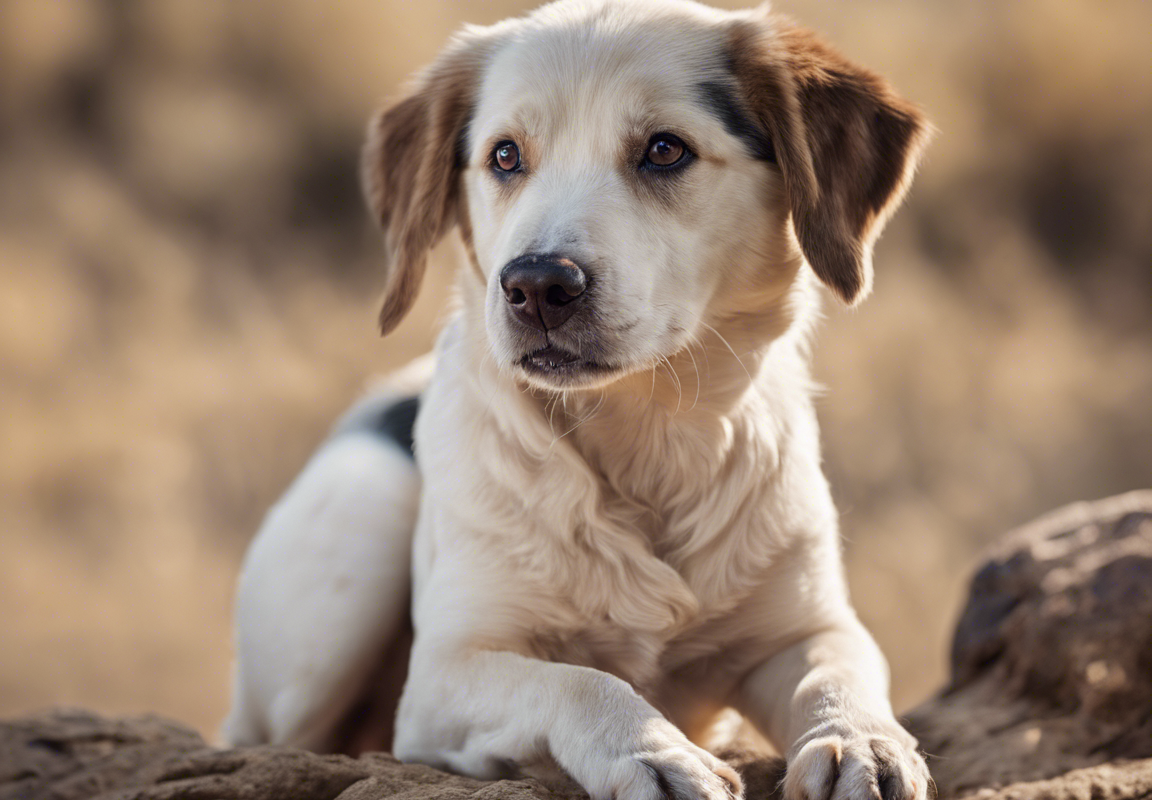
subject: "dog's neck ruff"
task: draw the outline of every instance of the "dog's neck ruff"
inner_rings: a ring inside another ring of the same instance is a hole
[[[647,534],[654,552],[674,566],[702,548],[763,492],[771,491],[782,451],[799,428],[815,437],[815,422],[808,394],[795,389],[810,384],[806,355],[812,313],[790,316],[784,334],[773,337],[765,329],[779,326],[768,317],[737,319],[708,328],[697,343],[644,371],[636,372],[603,389],[551,393],[529,388],[489,358],[474,359],[481,408],[504,434],[504,440],[525,461],[540,468],[524,473],[533,487],[521,487],[521,494],[544,507],[553,507],[558,489],[545,482],[555,474],[569,472],[595,484],[598,503],[627,511]],[[720,490],[728,495],[728,501],[717,503]]]
[[[797,290],[787,305],[781,302],[768,313],[744,315],[703,327],[692,345],[604,388],[552,393],[520,386],[538,420],[545,422],[548,435],[547,451],[535,451],[545,459],[559,447],[570,447],[616,490],[661,513],[668,511],[667,503],[681,498],[664,497],[659,485],[712,485],[731,469],[734,454],[742,459],[758,459],[761,472],[766,476],[776,467],[779,446],[795,416],[809,412],[807,391],[797,397],[796,386],[810,387],[806,353],[816,307],[806,287]],[[797,312],[796,304],[808,303]]]

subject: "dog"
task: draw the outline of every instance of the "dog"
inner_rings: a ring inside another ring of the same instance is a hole
[[[483,779],[560,769],[596,799],[739,797],[743,793],[737,772],[701,746],[719,713],[733,708],[788,759],[782,794],[789,800],[925,798],[931,780],[915,741],[893,717],[886,661],[848,603],[836,514],[822,470],[808,354],[822,290],[855,305],[871,290],[873,242],[907,190],[931,129],[919,110],[879,78],[768,8],[726,13],[686,0],[560,0],[523,17],[462,31],[401,100],[372,120],[362,162],[367,199],[386,236],[388,271],[380,325],[390,332],[413,304],[431,247],[456,227],[467,259],[458,277],[458,301],[430,358],[408,367],[353,408],[267,518],[245,559],[237,597],[237,667],[226,741],[346,749],[349,720],[370,696],[384,709],[357,723],[398,757]],[[378,700],[397,686],[407,665],[402,697]]]

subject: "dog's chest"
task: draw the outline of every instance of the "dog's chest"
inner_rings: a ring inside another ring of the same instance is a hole
[[[683,661],[685,656],[691,657],[699,623],[691,622],[685,626],[662,631],[628,629],[607,620],[573,629],[539,633],[531,644],[534,656],[550,661],[589,667],[610,673],[627,681],[643,693],[656,692],[668,671],[668,664]]]
[[[611,624],[592,625],[582,628],[539,634],[531,645],[536,656],[549,661],[594,668],[621,677],[636,686],[652,684],[660,674],[661,657],[667,646],[667,640],[651,631],[638,633]]]
[[[562,557],[564,579],[539,587],[541,603],[565,609],[562,624],[537,630],[531,649],[539,658],[591,667],[617,675],[639,688],[655,687],[670,665],[681,664],[716,652],[706,633],[710,625],[732,611],[755,587],[730,550],[712,547],[686,556],[676,552],[676,535],[654,515],[639,515],[631,525],[620,521],[625,515],[608,502],[600,519],[586,530],[586,538]]]
[[[671,676],[712,663],[716,657],[722,658],[732,644],[727,634],[731,627],[731,612],[720,609],[700,609],[689,616],[680,619],[677,624],[658,629],[633,627],[625,621],[611,618],[585,619],[582,624],[548,630],[539,630],[532,638],[530,648],[532,655],[544,660],[593,668],[612,674],[627,681],[643,695],[651,697],[660,695]],[[738,641],[740,647],[748,642]]]
[[[534,418],[528,413],[513,430],[522,438],[512,440],[499,428],[489,428],[493,448],[478,451],[475,460],[443,460],[442,468],[428,470],[428,488],[453,497],[450,478],[486,490],[470,493],[459,513],[459,527],[477,538],[477,549],[499,555],[491,568],[486,591],[513,609],[521,642],[538,658],[603,669],[642,687],[700,650],[699,632],[737,607],[760,584],[776,549],[772,438],[759,430],[763,416],[748,413],[730,418],[657,424],[650,418],[621,417],[610,406],[559,444],[552,438],[537,458],[491,457],[525,447],[524,432]]]

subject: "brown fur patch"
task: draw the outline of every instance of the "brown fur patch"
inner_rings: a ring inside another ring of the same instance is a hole
[[[779,17],[768,17],[760,22],[735,24],[729,42],[730,66],[756,118],[771,134],[791,207],[793,224],[801,250],[820,279],[848,305],[859,301],[871,290],[871,248],[887,218],[903,197],[929,134],[930,127],[916,107],[899,97],[881,77],[848,61],[813,34]]]
[[[370,124],[362,162],[362,175],[369,206],[384,230],[389,271],[379,321],[383,334],[390,332],[411,308],[425,272],[428,252],[455,222],[462,167],[459,148],[470,115],[481,70],[491,49],[491,41],[475,38],[456,41],[420,78],[410,96],[380,113]]]

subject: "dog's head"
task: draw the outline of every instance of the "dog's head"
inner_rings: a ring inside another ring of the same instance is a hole
[[[909,183],[929,130],[921,115],[875,75],[845,60],[813,36],[764,10],[728,13],[681,0],[578,2],[560,0],[522,19],[465,31],[417,81],[414,92],[373,120],[363,162],[369,203],[385,231],[390,270],[380,325],[388,332],[412,306],[430,249],[455,223],[460,225],[473,265],[467,280],[483,282],[486,332],[495,361],[533,384],[554,389],[599,385],[676,353],[724,317],[770,313],[806,263],[839,299],[854,304],[870,291],[872,244]]]

